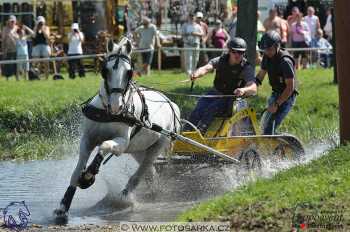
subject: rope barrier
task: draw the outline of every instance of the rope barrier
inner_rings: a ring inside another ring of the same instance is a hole
[[[28,63],[37,62],[44,62],[69,60],[76,59],[85,59],[101,57],[104,57],[108,54],[104,53],[99,53],[101,54],[91,54],[85,55],[67,56],[59,57],[37,58],[28,59],[8,60],[4,60],[0,61],[0,65],[3,64],[10,64],[25,63],[30,62]],[[190,48],[168,47],[161,47],[160,49],[164,51],[166,50],[181,51],[227,51],[227,49],[207,48]],[[300,51],[332,51],[332,49],[309,48],[308,48],[288,48],[285,50],[293,52]],[[153,51],[158,51],[158,49],[135,49],[134,48],[133,53],[141,53]]]
[[[93,54],[91,55],[85,55],[69,56],[59,57],[41,58],[23,59],[12,60],[8,60],[0,61],[0,64],[12,64],[21,63],[25,63],[30,62],[28,63],[37,62],[41,62],[54,61],[58,61],[76,59],[84,59],[91,58],[102,57],[106,55],[104,54]]]
[[[105,57],[107,55],[112,54],[114,53],[101,53],[99,54],[79,55],[70,56],[54,57],[42,58],[22,59],[10,60],[6,60],[0,61],[0,65],[3,64],[8,64],[25,63],[30,62],[28,63],[37,62],[44,62],[69,60],[76,59],[84,59],[101,57]],[[155,49],[134,49],[133,53],[139,53],[152,51]]]
[[[167,95],[180,96],[188,97],[201,98],[222,98],[226,97],[237,98],[237,96],[235,95],[211,95],[189,94],[182,93],[170,92],[166,92],[162,90],[156,88],[143,85],[141,85],[139,86],[146,89],[146,91],[149,90],[157,91]]]

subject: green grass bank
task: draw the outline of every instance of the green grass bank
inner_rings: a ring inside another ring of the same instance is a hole
[[[211,201],[203,203],[179,216],[178,221],[228,221],[232,223],[234,231],[290,231],[296,210],[301,204],[304,208],[300,211],[318,214],[324,210],[349,209],[350,161],[350,146],[346,146],[335,149],[323,157],[308,164],[298,166],[279,173],[270,179],[260,179],[253,183],[249,183],[232,192],[227,193]],[[21,160],[62,158],[66,152],[66,145],[78,139],[80,120],[80,104],[98,91],[100,78],[94,74],[89,74],[86,78],[71,80],[67,78],[62,81],[43,80],[31,82],[9,80],[11,81],[0,80],[0,156],[2,160],[14,159]],[[317,141],[336,143],[338,126],[338,97],[337,86],[332,84],[332,70],[316,69],[298,71],[299,89],[300,94],[293,110],[285,120],[280,130],[297,135],[305,144]],[[151,76],[138,79],[139,83],[162,90],[169,93],[189,93],[190,83],[184,83],[178,82],[187,78],[184,74],[176,70],[172,71],[153,72]],[[266,100],[271,92],[266,80],[256,96],[249,99],[250,104],[260,112],[264,109]],[[184,116],[188,115],[197,99],[169,94],[167,95],[181,107]],[[197,81],[192,94],[202,94],[212,86],[213,75],[209,75]],[[349,215],[345,213],[343,225],[349,225]]]
[[[0,79],[0,159],[4,160],[13,159],[28,160],[35,159],[58,158],[63,157],[65,144],[78,137],[80,121],[80,104],[98,91],[100,80],[99,75],[91,73],[85,78],[70,80],[66,76],[65,80],[56,81],[50,80],[45,80],[29,82],[22,80],[18,82],[14,80],[7,81]],[[337,87],[331,84],[332,70],[312,69],[298,72],[300,95],[294,108],[282,126],[280,130],[295,134],[305,142],[327,138],[338,128],[338,103]],[[190,93],[190,83],[178,82],[187,79],[185,75],[177,70],[173,71],[154,71],[151,76],[138,78],[138,83],[172,93]],[[266,100],[271,90],[265,81],[257,96],[250,98],[249,103],[260,112],[264,109]],[[187,116],[195,104],[197,99],[169,94],[167,95],[181,107],[183,116]],[[196,82],[193,94],[201,94],[210,89],[212,85],[213,75],[209,75]]]
[[[201,204],[177,217],[179,221],[223,221],[231,223],[233,231],[292,231],[293,226],[298,231],[350,231],[350,214],[348,210],[350,205],[350,191],[349,187],[350,181],[350,145],[342,147],[338,147],[322,157],[307,164],[300,165],[278,173],[271,178],[260,178],[255,182],[251,182],[212,200]],[[300,94],[293,110],[288,116],[281,127],[281,131],[286,131],[294,134],[301,138],[306,144],[314,141],[337,144],[338,116],[338,99],[337,86],[330,84],[332,74],[330,70],[311,70],[298,71]],[[259,96],[251,101],[257,109],[262,109],[264,100],[269,94],[267,83],[259,90]]]

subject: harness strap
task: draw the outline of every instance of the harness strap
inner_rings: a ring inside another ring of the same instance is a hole
[[[127,89],[129,90],[129,95],[127,100],[125,102],[124,96],[123,99],[123,103],[125,106],[123,110],[124,110],[123,113],[129,113],[134,114],[135,110],[134,105],[132,102],[133,97],[134,93],[135,86],[131,84],[128,84],[132,87]],[[128,111],[130,105],[131,109],[131,112]],[[128,92],[127,90],[126,92]]]
[[[110,94],[115,93],[119,93],[124,94],[125,90],[122,88],[112,88],[111,90],[110,88],[110,92],[109,90]]]
[[[142,127],[141,125],[136,125],[136,126],[132,132],[130,136],[130,140],[131,140],[135,137],[138,132],[141,132],[139,131],[143,128]]]
[[[140,120],[139,120],[135,117],[131,115],[124,114],[120,115],[113,115],[109,113],[104,109],[101,109],[97,108],[90,104],[86,104],[82,109],[83,114],[88,118],[91,120],[104,123],[113,122],[122,122],[128,124],[129,126],[133,126],[140,123]]]
[[[107,123],[110,122],[123,122],[131,126],[133,126],[136,124],[140,124],[140,122],[144,122],[149,120],[149,114],[148,109],[145,98],[143,94],[139,88],[133,83],[131,84],[134,88],[135,86],[136,91],[140,97],[142,105],[142,109],[141,113],[140,120],[136,118],[133,114],[133,112],[123,112],[122,114],[118,115],[113,115],[109,113],[105,105],[102,100],[105,109],[101,109],[97,108],[90,104],[86,100],[86,104],[83,106],[82,111],[85,116],[90,119],[94,121]],[[132,91],[126,103],[129,104],[132,98]],[[100,97],[102,97],[101,94]]]
[[[90,102],[91,102],[92,98],[93,99],[98,93],[101,98],[101,96],[98,91],[97,93],[89,98],[85,101],[80,104],[80,106],[84,106]]]
[[[149,116],[148,107],[146,103],[146,101],[144,95],[140,89],[138,88],[136,88],[137,92],[140,97],[142,104],[142,108],[141,115],[140,117],[142,121],[147,121],[149,120]]]

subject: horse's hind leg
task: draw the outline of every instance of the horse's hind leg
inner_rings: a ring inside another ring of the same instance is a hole
[[[85,167],[88,160],[92,151],[96,145],[83,136],[80,142],[80,150],[79,159],[76,167],[71,177],[70,184],[70,185],[67,189],[60,203],[60,207],[54,211],[54,213],[58,219],[57,223],[63,223],[67,220],[67,216],[66,214],[68,211],[70,207],[73,198],[76,191],[76,188],[79,184],[79,178],[82,172]]]
[[[141,178],[146,174],[150,175],[151,176],[147,176],[146,181],[148,177],[149,178],[153,178],[152,174],[155,172],[153,164],[154,161],[158,156],[163,149],[169,142],[168,138],[162,136],[159,140],[150,147],[147,150],[145,154],[144,158],[142,162],[135,173],[132,176],[129,180],[125,188],[122,192],[122,193],[125,197],[126,195],[134,190],[140,181]]]
[[[145,172],[143,177],[148,187],[152,186],[152,185],[154,182],[154,178],[157,174],[155,169],[154,166],[155,165],[150,165],[150,166]],[[141,163],[142,164],[148,153],[148,150],[145,151],[141,152],[140,152],[133,154],[132,155],[135,160],[136,160],[140,167]]]

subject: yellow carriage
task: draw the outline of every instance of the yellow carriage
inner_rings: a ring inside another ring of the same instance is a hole
[[[248,168],[260,168],[264,159],[296,161],[300,159],[305,153],[302,143],[295,136],[287,134],[269,135],[262,135],[259,121],[258,121],[256,112],[252,107],[239,108],[241,101],[246,101],[238,98],[233,104],[233,108],[229,115],[222,117],[216,117],[204,134],[194,126],[192,131],[188,131],[182,132],[180,138],[176,138],[172,148],[172,152],[167,156],[158,158],[155,167],[170,163],[177,164],[219,163],[231,163],[236,161],[244,165]],[[196,144],[191,143],[195,140]],[[209,151],[207,148],[214,149]],[[197,145],[202,144],[203,146]]]

